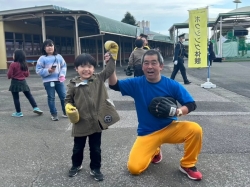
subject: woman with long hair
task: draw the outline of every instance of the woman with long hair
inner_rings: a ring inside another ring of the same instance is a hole
[[[62,111],[63,111],[62,117],[63,117],[67,118],[64,101],[66,94],[66,90],[64,84],[67,68],[66,63],[62,56],[61,55],[57,53],[56,48],[53,41],[49,39],[45,40],[42,46],[42,53],[43,55],[38,59],[36,67],[36,73],[42,77],[43,82],[45,89],[47,93],[48,105],[50,110],[51,116],[52,121],[58,121],[59,119],[58,120],[57,110],[55,104],[55,93],[56,91],[58,95],[61,102]]]
[[[40,116],[43,112],[38,108],[36,103],[30,91],[30,89],[25,79],[30,75],[28,67],[26,63],[26,58],[25,54],[23,50],[18,49],[14,52],[13,56],[14,62],[11,63],[7,74],[8,79],[12,79],[10,87],[9,86],[9,91],[11,91],[13,98],[16,111],[11,115],[14,117],[23,117],[23,112],[22,114],[20,105],[19,96],[19,92],[23,92],[26,97],[29,101],[31,105],[33,108],[33,112],[39,114]]]

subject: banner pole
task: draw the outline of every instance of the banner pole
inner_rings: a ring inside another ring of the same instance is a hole
[[[207,82],[210,82],[210,65],[209,54],[208,52],[207,59],[208,63],[207,76]]]
[[[216,85],[210,82],[210,65],[209,54],[210,56],[209,51],[209,47],[207,42],[207,65],[208,63],[207,72],[207,82],[206,82],[203,84],[201,84],[201,87],[206,88],[216,88]],[[209,41],[209,23],[207,23],[207,31],[208,29],[207,36],[207,41]],[[207,6],[207,19],[208,21],[206,22],[209,22],[209,9]]]

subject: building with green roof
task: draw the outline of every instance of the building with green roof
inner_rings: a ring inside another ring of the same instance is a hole
[[[83,52],[91,54],[96,57],[98,62],[102,63],[104,52],[103,45],[106,40],[113,40],[117,42],[120,47],[118,60],[121,66],[128,58],[134,47],[133,43],[138,33],[138,28],[141,34],[144,29],[118,21],[83,10],[73,10],[53,5],[48,5],[44,6],[39,6],[10,10],[0,11],[0,51],[2,55],[0,57],[0,70],[7,68],[6,62],[11,61],[13,52],[16,48],[23,49],[26,53],[27,59],[36,60],[41,55],[40,48],[43,41],[48,38],[53,40],[59,53],[63,55],[67,63],[73,63],[76,56]],[[149,45],[153,47],[160,47],[163,57],[171,56],[173,51],[173,44],[169,36],[150,31]]]
[[[227,13],[219,13],[216,18],[209,18],[208,25],[211,29],[212,34],[211,34],[210,38],[214,45],[214,50],[217,57],[225,60],[232,61],[238,60],[249,61],[250,57],[250,37],[249,33],[250,23],[250,6],[246,6],[232,10]],[[175,44],[176,38],[181,29],[187,29],[189,26],[188,20],[183,23],[174,23],[169,29],[171,41],[172,39]],[[185,43],[188,45],[188,42]]]

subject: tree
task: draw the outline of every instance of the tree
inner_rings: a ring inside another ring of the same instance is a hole
[[[131,25],[137,26],[136,21],[134,17],[130,12],[126,12],[126,14],[125,14],[123,19],[120,21]]]

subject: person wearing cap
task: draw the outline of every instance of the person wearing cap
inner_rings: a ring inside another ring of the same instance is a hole
[[[174,80],[176,75],[180,69],[180,71],[184,81],[184,84],[190,84],[191,82],[187,79],[186,70],[184,64],[184,56],[188,58],[188,54],[186,53],[185,48],[183,44],[184,38],[184,34],[182,34],[178,36],[179,40],[175,47],[174,56],[173,63],[174,61],[174,68],[170,78]]]

